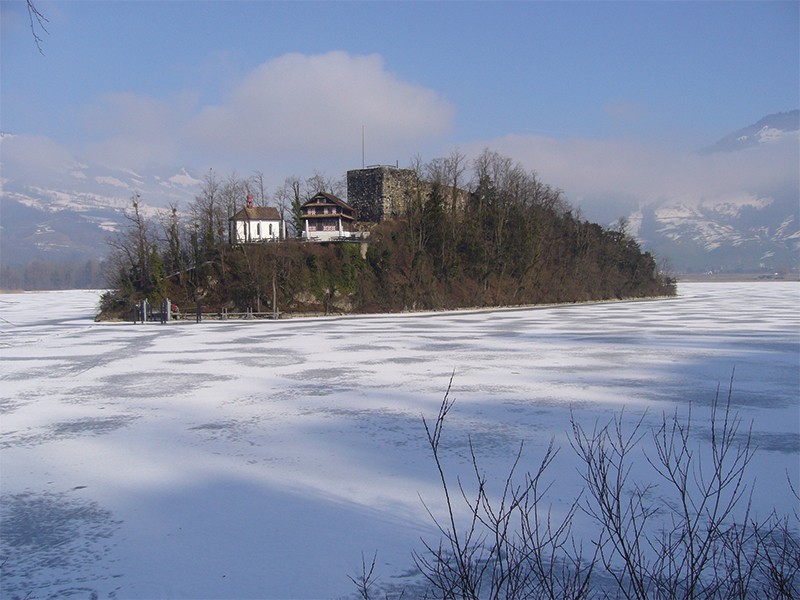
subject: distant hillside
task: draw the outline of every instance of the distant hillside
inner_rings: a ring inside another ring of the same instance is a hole
[[[3,180],[0,192],[0,258],[3,266],[20,267],[34,260],[55,262],[97,260],[104,258],[108,252],[106,241],[110,233],[119,230],[125,220],[123,215],[135,193],[141,195],[143,207],[164,208],[171,204],[186,205],[193,200],[201,181],[182,168],[163,168],[144,173],[107,168],[77,162],[67,165],[30,165],[17,155],[27,157],[30,152],[26,147],[26,137],[5,133],[0,136]]]
[[[780,160],[781,164],[794,164],[793,175],[787,178],[762,178],[762,182],[741,191],[714,197],[687,197],[665,200],[644,206],[630,215],[631,230],[642,245],[660,257],[668,259],[676,270],[683,272],[713,271],[718,272],[800,272],[800,167],[800,110],[772,114],[751,125],[733,132],[700,151],[710,162],[719,153],[737,154],[736,159],[742,170],[756,164],[765,172],[770,160]]]

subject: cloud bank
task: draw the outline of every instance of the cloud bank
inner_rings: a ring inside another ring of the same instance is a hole
[[[558,139],[540,136],[510,135],[462,146],[461,150],[472,157],[486,147],[517,160],[528,169],[536,171],[542,180],[563,190],[573,205],[580,207],[589,218],[616,218],[642,206],[653,205],[685,204],[691,206],[720,202],[747,202],[769,193],[798,189],[799,140],[795,131],[772,143],[755,148],[733,152],[704,155],[694,152],[679,152],[632,140],[604,139]]]
[[[245,77],[230,93],[221,105],[204,107],[186,127],[187,139],[210,151],[215,150],[234,155],[268,157],[285,154],[302,154],[313,159],[326,159],[333,155],[346,153],[353,157],[360,156],[362,125],[369,134],[370,143],[376,153],[401,153],[403,158],[413,153],[418,145],[428,140],[446,135],[450,130],[454,108],[434,91],[400,80],[387,71],[379,55],[352,56],[343,52],[332,52],[314,56],[290,54],[263,64]]]
[[[388,70],[379,55],[358,56],[339,51],[316,55],[288,54],[266,62],[232,83],[216,105],[201,104],[199,91],[187,90],[163,99],[131,91],[103,94],[80,110],[83,140],[55,140],[21,133],[3,146],[3,169],[7,178],[22,179],[69,171],[75,163],[83,162],[119,170],[146,170],[169,166],[246,172],[255,169],[281,181],[288,175],[309,175],[315,168],[339,177],[347,169],[360,166],[362,155],[362,127],[366,134],[367,162],[403,161],[430,146],[440,146],[451,131],[455,107],[434,90],[402,80]]]
[[[163,99],[128,91],[100,96],[82,110],[85,140],[55,141],[44,136],[18,135],[4,139],[2,157],[3,178],[44,182],[49,174],[82,174],[75,166],[82,162],[123,170],[142,170],[169,167],[187,167],[197,172],[210,166],[223,171],[263,171],[272,188],[289,175],[307,176],[316,168],[336,177],[361,164],[361,127],[366,131],[366,163],[406,162],[411,156],[445,154],[456,110],[439,92],[396,77],[377,54],[358,56],[338,51],[315,55],[289,54],[269,60],[233,82],[214,104],[201,104],[199,91],[187,90]],[[674,203],[747,202],[763,198],[774,191],[797,194],[800,147],[796,133],[760,147],[736,152],[704,155],[689,151],[681,152],[630,139],[553,138],[544,136],[511,134],[492,139],[461,143],[458,150],[475,157],[486,147],[521,162],[528,169],[536,171],[543,181],[559,188],[589,219],[610,222],[645,205]],[[634,119],[641,109],[620,101],[606,107],[607,112]]]
[[[188,92],[166,100],[130,93],[106,94],[84,110],[85,127],[96,136],[81,149],[91,161],[119,168],[143,168],[156,162],[245,169],[266,168],[275,163],[285,166],[300,163],[309,171],[320,166],[352,167],[361,157],[362,128],[367,132],[371,155],[405,159],[427,143],[447,135],[452,125],[455,108],[435,91],[401,80],[387,70],[380,55],[354,56],[340,51],[319,55],[288,54],[262,64],[234,83],[218,105],[198,105],[196,93]]]

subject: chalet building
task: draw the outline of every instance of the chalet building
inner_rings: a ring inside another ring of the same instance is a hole
[[[242,209],[229,219],[229,242],[233,244],[254,243],[272,241],[278,241],[286,238],[285,224],[275,207],[252,207],[252,200],[248,197],[248,206]]]
[[[323,241],[346,237],[355,237],[357,234],[355,225],[356,221],[355,210],[345,202],[332,194],[320,192],[301,206],[301,216],[304,224],[302,235],[303,239]]]

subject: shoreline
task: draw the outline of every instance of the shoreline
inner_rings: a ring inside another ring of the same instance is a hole
[[[767,273],[689,273],[673,275],[677,282],[704,283],[722,282],[726,283],[745,282],[793,282],[800,281],[800,275],[792,273],[782,275]]]

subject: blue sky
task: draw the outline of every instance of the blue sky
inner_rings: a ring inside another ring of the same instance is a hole
[[[574,161],[600,161],[589,170],[610,170],[602,161],[615,154],[622,163],[647,155],[655,162],[673,161],[771,113],[796,109],[800,103],[800,2],[401,2],[54,2],[41,0],[36,4],[49,20],[40,55],[31,35],[23,1],[2,0],[2,107],[0,129],[35,140],[40,162],[74,160],[136,170],[165,166],[265,172],[277,186],[283,176],[323,171],[337,176],[361,164],[361,127],[366,131],[366,163],[407,163],[415,153],[428,160],[457,149],[470,154],[487,145],[515,158],[574,197],[583,197],[592,186]],[[620,194],[635,194],[623,170],[620,174]]]

